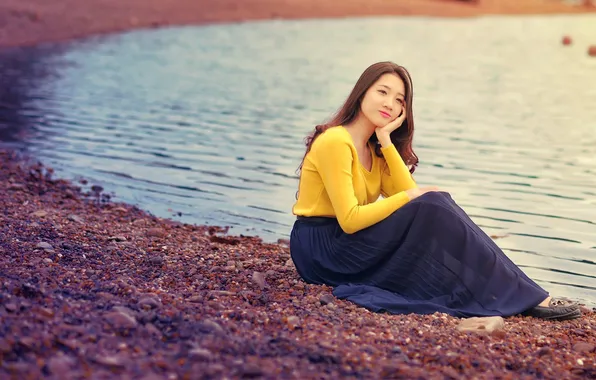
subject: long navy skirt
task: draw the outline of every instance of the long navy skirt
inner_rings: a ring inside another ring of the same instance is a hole
[[[548,293],[523,273],[503,252],[467,215],[446,192],[429,192],[403,206],[381,222],[353,234],[344,233],[336,219],[300,218],[295,222],[290,239],[291,256],[299,274],[306,282],[334,286],[334,296],[351,301],[373,311],[400,314],[416,313],[423,314],[442,312],[459,317],[484,316],[509,316],[518,314],[536,306],[548,297]]]

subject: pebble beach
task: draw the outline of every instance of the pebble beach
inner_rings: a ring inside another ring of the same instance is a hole
[[[277,378],[308,379],[366,378],[417,379],[582,379],[596,378],[596,310],[584,306],[582,319],[552,323],[519,315],[468,331],[462,325],[465,321],[440,313],[429,315],[394,315],[373,313],[331,295],[331,287],[305,284],[294,270],[286,240],[270,245],[257,237],[233,236],[223,227],[192,225],[159,218],[132,205],[112,201],[100,184],[56,179],[51,168],[7,149],[0,151],[0,317],[0,379],[172,379]],[[73,7],[73,0],[60,0],[50,3],[9,0],[0,13],[0,20],[5,26],[0,33],[0,47],[19,47],[135,28],[273,18],[334,17],[381,14],[468,17],[484,14],[529,14],[594,12],[592,8],[566,5],[557,1],[484,0],[474,4],[444,0],[409,0],[392,4],[379,0],[347,0],[334,7],[313,1],[246,0],[241,7],[237,1],[177,1],[167,4],[156,1],[90,1],[83,7]]]

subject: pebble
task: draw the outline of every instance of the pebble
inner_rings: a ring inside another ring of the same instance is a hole
[[[252,275],[252,281],[256,284],[262,289],[264,289],[267,285],[265,278],[265,277],[263,274],[263,273],[255,271]]]
[[[132,329],[137,327],[138,323],[135,318],[125,313],[117,311],[113,311],[106,314],[104,317],[114,328],[121,329]]]
[[[321,305],[327,305],[332,303],[335,301],[335,297],[333,295],[329,294],[324,294],[320,297],[320,301]]]
[[[580,342],[573,345],[573,349],[575,352],[582,353],[590,353],[596,351],[596,345],[592,343],[582,342]]]
[[[70,370],[70,369],[76,365],[76,359],[70,356],[64,355],[58,355],[50,358],[47,363],[47,367],[51,374],[58,375],[56,376],[67,374]]]
[[[80,217],[79,216],[74,214],[71,214],[67,216],[67,218],[68,220],[73,221],[79,223],[84,223],[84,220]]]
[[[124,358],[117,356],[104,355],[100,355],[93,358],[93,361],[99,364],[115,368],[121,368],[125,367],[126,363],[126,361]]]
[[[34,217],[42,218],[48,215],[48,212],[44,210],[40,210],[33,212],[31,215]]]
[[[165,231],[163,229],[157,228],[151,228],[147,230],[147,236],[152,237],[159,237],[157,238],[165,237],[166,235]]]
[[[204,332],[209,333],[224,334],[225,330],[216,322],[210,319],[206,319],[200,323],[200,330]]]
[[[36,247],[37,248],[43,249],[47,251],[53,251],[54,249],[52,245],[46,242],[41,242],[37,244]]]
[[[457,328],[458,331],[467,332],[471,332],[492,334],[498,331],[503,330],[505,325],[503,317],[495,316],[493,317],[475,317],[462,319]]]
[[[195,360],[204,361],[208,361],[212,359],[213,358],[213,354],[208,350],[203,348],[195,348],[191,350],[190,349],[189,354],[190,358]]]
[[[290,316],[286,319],[288,326],[292,329],[293,329],[297,328],[300,324],[300,318],[296,316],[292,315],[294,316]]]
[[[138,303],[139,307],[148,310],[160,308],[162,305],[161,301],[159,299],[152,297],[145,297],[138,301]]]
[[[16,312],[18,309],[19,308],[17,304],[13,302],[9,302],[9,303],[4,304],[4,307],[7,311],[12,312]]]
[[[9,190],[25,190],[26,188],[26,186],[22,184],[16,183],[11,183],[9,186]]]

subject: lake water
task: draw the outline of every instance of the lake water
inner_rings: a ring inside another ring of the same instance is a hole
[[[487,233],[506,237],[496,240],[509,256],[548,291],[596,304],[596,59],[586,56],[588,44],[596,44],[596,16],[489,17],[474,19],[384,18],[265,22],[139,31],[29,49],[1,52],[0,135],[5,144],[21,148],[56,169],[60,177],[88,179],[116,195],[116,199],[138,205],[154,214],[192,223],[231,226],[230,234],[258,235],[271,242],[288,236],[294,217],[290,214],[297,186],[295,171],[303,152],[303,137],[342,103],[361,72],[372,62],[390,59],[409,68],[415,84],[416,150],[421,160],[415,179],[422,185],[437,185],[449,192]],[[574,44],[565,48],[560,41],[564,33],[573,36]]]

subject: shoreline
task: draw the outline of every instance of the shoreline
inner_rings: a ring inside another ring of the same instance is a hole
[[[133,29],[170,26],[197,25],[277,19],[336,18],[366,16],[418,16],[441,17],[472,17],[484,15],[507,15],[574,14],[596,13],[596,6],[570,5],[558,0],[482,0],[467,2],[460,0],[403,0],[392,2],[381,0],[344,0],[340,3],[323,2],[316,0],[235,0],[173,0],[167,3],[159,0],[87,0],[83,8],[77,0],[60,0],[49,2],[42,0],[31,0],[25,4],[20,0],[4,0],[0,13],[0,48],[35,45],[40,43],[64,41],[95,35],[121,32]]]

